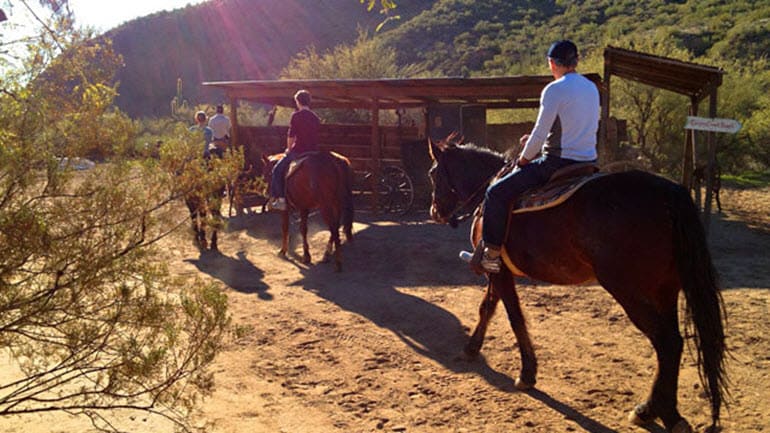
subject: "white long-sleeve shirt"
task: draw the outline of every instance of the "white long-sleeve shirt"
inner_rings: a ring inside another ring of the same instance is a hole
[[[227,135],[229,135],[231,124],[230,119],[223,114],[219,113],[211,117],[209,121],[208,126],[213,130],[214,140],[223,139]]]
[[[539,152],[577,161],[591,161],[597,158],[596,147],[600,108],[599,92],[595,84],[578,73],[569,73],[548,84],[541,93],[539,113],[536,123],[525,145],[521,155],[528,160],[534,159]]]

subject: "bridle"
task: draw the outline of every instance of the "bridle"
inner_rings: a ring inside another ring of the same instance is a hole
[[[476,210],[483,200],[483,198],[479,198],[486,190],[490,183],[499,173],[499,171],[497,171],[484,181],[480,185],[476,190],[465,199],[459,202],[453,209],[448,218],[450,226],[455,227],[459,223],[464,221],[474,214]],[[452,193],[460,199],[461,195],[453,185],[448,170],[444,164],[439,164],[437,160],[438,165],[441,169],[442,174],[445,179],[451,193]],[[461,210],[466,209],[469,204],[477,201],[480,203],[472,207],[474,211],[467,211],[463,213],[459,213]]]

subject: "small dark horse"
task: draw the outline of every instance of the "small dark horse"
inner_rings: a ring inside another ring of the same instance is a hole
[[[201,175],[195,178],[195,183],[184,193],[184,200],[189,212],[196,245],[202,251],[209,249],[218,251],[218,229],[223,225],[223,218],[221,211],[222,199],[226,189],[224,184],[212,184],[212,179],[201,173],[195,172]],[[207,160],[203,169],[210,173],[212,161]],[[207,228],[211,231],[211,242],[207,243],[206,232]]]
[[[211,194],[206,194],[200,191],[192,191],[185,195],[185,203],[189,211],[193,230],[195,234],[196,245],[202,250],[210,249],[214,251],[218,251],[218,229],[223,219],[220,209],[222,197],[224,193],[224,186],[217,191]],[[210,243],[207,242],[206,233],[207,226],[211,232],[211,239]]]
[[[321,151],[308,154],[296,169],[290,169],[286,182],[286,196],[289,206],[300,213],[300,230],[303,240],[303,262],[308,265],[311,261],[307,239],[307,222],[310,211],[315,209],[319,210],[331,234],[322,262],[328,261],[333,255],[336,271],[342,271],[339,228],[343,228],[347,242],[353,241],[352,228],[354,212],[352,190],[352,171],[349,160],[339,154]],[[288,251],[289,238],[288,234],[290,209],[282,212],[282,247],[278,254],[285,256]],[[265,180],[270,184],[274,165],[285,155],[281,153],[263,157]]]
[[[693,431],[677,409],[677,387],[683,340],[678,327],[677,295],[683,290],[686,301],[686,327],[694,336],[700,374],[711,403],[712,428],[716,428],[727,383],[724,365],[725,343],[723,324],[724,308],[702,225],[697,210],[685,188],[661,177],[640,170],[606,175],[588,182],[570,198],[556,207],[512,215],[504,247],[507,265],[499,274],[490,274],[488,287],[479,309],[480,319],[465,349],[472,357],[479,353],[489,321],[498,303],[502,299],[519,346],[522,365],[516,388],[525,389],[535,386],[537,363],[516,290],[511,263],[516,269],[516,274],[555,284],[578,284],[596,281],[618,301],[636,327],[649,338],[657,355],[657,372],[648,399],[632,411],[628,419],[640,425],[660,418],[669,432],[682,433]],[[431,218],[440,223],[455,222],[455,213],[468,204],[471,210],[483,196],[486,185],[504,164],[503,156],[469,145],[459,146],[443,143],[429,145],[433,164],[429,173],[433,183]],[[470,236],[474,246],[480,237],[481,218],[475,219]]]

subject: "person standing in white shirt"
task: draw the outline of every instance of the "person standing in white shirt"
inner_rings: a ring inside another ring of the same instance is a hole
[[[208,125],[213,130],[213,137],[214,141],[222,141],[229,143],[231,124],[231,122],[228,116],[224,115],[224,110],[222,105],[216,105],[216,114],[210,118]]]

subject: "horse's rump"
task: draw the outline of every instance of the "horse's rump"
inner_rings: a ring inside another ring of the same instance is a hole
[[[351,172],[348,159],[336,153],[320,151],[304,155],[291,163],[286,175],[286,183],[287,199],[291,202],[296,202],[300,207],[311,208],[319,207],[325,204],[331,204],[340,202],[343,194],[351,188]]]

